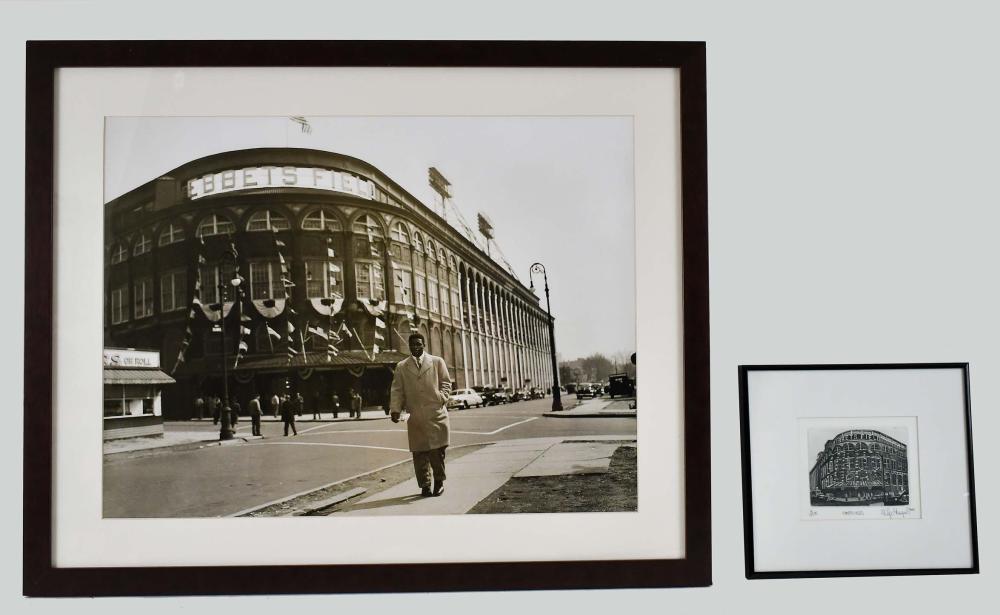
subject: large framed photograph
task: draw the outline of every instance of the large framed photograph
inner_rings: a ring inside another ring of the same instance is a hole
[[[25,594],[38,596],[354,592],[701,586],[711,583],[705,83],[704,44],[655,42],[51,42],[28,44],[27,230],[25,460]]]
[[[871,365],[742,366],[739,371],[742,421],[746,572],[748,578],[978,573],[978,563],[968,371],[968,364],[893,364]]]

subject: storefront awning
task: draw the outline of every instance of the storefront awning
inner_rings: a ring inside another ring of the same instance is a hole
[[[147,384],[168,384],[176,382],[173,378],[161,371],[156,369],[103,369],[103,380],[104,384],[138,385]]]

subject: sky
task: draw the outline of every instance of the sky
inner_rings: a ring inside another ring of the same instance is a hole
[[[286,117],[116,117],[106,119],[105,198],[106,202],[191,160],[216,153],[254,147],[304,147],[351,155],[375,166],[428,206],[435,196],[427,181],[427,169],[433,165],[451,182],[453,205],[475,229],[477,213],[485,213],[493,223],[497,244],[519,279],[527,286],[529,267],[537,261],[544,265],[548,273],[557,352],[566,361],[599,352],[607,355],[635,352],[635,234],[632,118],[616,117],[309,117],[310,133]],[[536,279],[536,292],[545,306],[541,279]]]

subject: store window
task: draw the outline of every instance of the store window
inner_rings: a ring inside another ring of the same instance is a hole
[[[197,236],[202,238],[207,237],[221,235],[231,234],[235,232],[235,227],[233,223],[226,218],[216,214],[212,214],[200,223],[197,230]]]
[[[335,295],[343,296],[342,285],[342,273],[340,265],[331,261],[311,260],[305,262],[306,270],[306,284],[307,298],[328,298]]]
[[[141,232],[134,245],[133,252],[133,256],[138,256],[150,252],[152,247],[152,240],[144,233]]]
[[[380,301],[385,298],[385,291],[384,274],[382,266],[376,262],[355,262],[356,289],[358,300],[375,299]]]
[[[133,292],[135,319],[145,318],[153,315],[153,287],[152,278],[141,278],[134,283]]]
[[[128,248],[123,244],[121,243],[116,245],[112,252],[111,259],[111,264],[115,264],[123,262],[127,260],[128,256]]]
[[[183,270],[177,270],[162,275],[160,279],[161,299],[161,312],[167,312],[185,308],[186,274]]]
[[[118,324],[128,321],[128,285],[121,285],[111,291],[111,320],[112,324]]]
[[[160,233],[158,241],[158,246],[164,246],[180,242],[185,239],[185,234],[182,227],[171,223]]]
[[[252,300],[258,300],[284,298],[285,294],[280,263],[276,261],[257,261],[249,263],[249,272],[250,296]],[[290,264],[286,259],[286,266],[290,271]]]
[[[333,213],[322,209],[318,209],[310,213],[303,219],[302,226],[302,230],[319,231],[328,231],[333,232],[342,230],[342,225]]]
[[[248,221],[246,229],[249,232],[274,231],[288,230],[290,227],[286,218],[280,214],[267,210],[259,211],[253,214]]]

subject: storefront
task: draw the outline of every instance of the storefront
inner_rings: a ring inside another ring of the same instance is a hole
[[[103,433],[104,440],[144,436],[162,436],[164,432],[161,405],[161,387],[174,383],[174,379],[160,370],[160,357],[158,351],[106,348],[103,353],[103,380],[104,388]]]

